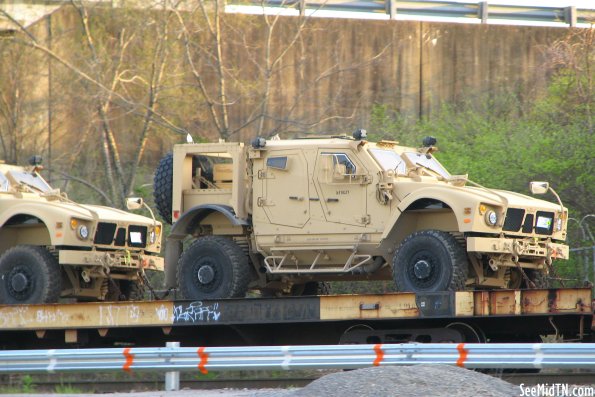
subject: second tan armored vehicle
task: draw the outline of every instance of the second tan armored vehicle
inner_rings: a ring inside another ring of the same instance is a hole
[[[173,152],[162,160],[155,176],[155,199],[161,215],[173,225],[166,248],[166,281],[170,287],[178,286],[186,298],[199,299],[243,296],[251,288],[268,293],[311,294],[320,281],[394,279],[398,290],[420,292],[488,288],[544,287],[555,260],[568,258],[569,250],[563,243],[566,237],[567,211],[560,202],[552,203],[512,192],[484,188],[467,180],[466,176],[451,175],[433,155],[436,139],[426,139],[422,148],[404,147],[393,141],[367,142],[360,132],[355,139],[344,137],[286,140],[255,139],[250,148],[241,143],[185,144],[175,146]],[[530,185],[534,194],[542,194],[550,190],[546,182],[535,182]],[[182,240],[192,238],[183,250]]]
[[[161,224],[153,219],[108,207],[78,204],[68,199],[65,194],[51,187],[38,172],[38,163],[28,168],[0,163],[0,304],[18,304],[55,302],[61,298],[73,298],[85,300],[122,300],[142,298],[143,274],[144,269],[163,270],[163,259],[157,256],[160,251]],[[131,199],[129,205],[135,207],[142,205],[141,199]]]

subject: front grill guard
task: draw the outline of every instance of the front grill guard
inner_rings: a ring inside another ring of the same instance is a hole
[[[504,220],[502,228],[503,232],[521,233],[528,236],[533,236],[540,237],[553,235],[554,231],[554,226],[552,225],[549,231],[545,232],[539,232],[539,228],[537,224],[539,216],[551,215],[552,219],[552,224],[556,220],[554,212],[546,211],[538,211],[535,213],[531,213],[527,214],[525,209],[519,208],[508,208]]]
[[[119,248],[119,249],[128,247],[137,249],[142,248],[146,248],[148,241],[148,237],[149,231],[147,226],[137,225],[117,226],[116,224],[108,222],[99,222],[93,240],[95,245],[105,248]],[[141,233],[142,242],[137,244],[131,243],[131,232],[137,232]],[[111,239],[109,236],[111,233]]]

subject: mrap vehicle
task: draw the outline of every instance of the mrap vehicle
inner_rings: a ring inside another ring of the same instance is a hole
[[[567,210],[546,182],[531,182],[532,194],[554,193],[558,203],[552,203],[517,193],[483,187],[460,175],[451,175],[434,156],[436,140],[428,136],[420,148],[406,147],[392,141],[368,142],[361,129],[351,138],[344,136],[286,140],[256,138],[250,147],[240,143],[179,144],[160,163],[155,176],[155,203],[162,217],[173,224],[166,246],[166,282],[168,287],[177,287],[187,299],[211,299],[243,297],[248,290],[260,290],[264,296],[315,294],[321,282],[336,280],[394,280],[398,290],[422,293],[471,289],[507,289],[546,287],[548,274],[554,271],[555,260],[568,258],[569,250],[566,244]]]
[[[164,260],[158,256],[161,246],[161,223],[153,219],[116,209],[103,206],[79,204],[69,199],[65,193],[49,185],[39,173],[41,157],[33,156],[30,168],[0,163],[0,304],[56,303],[60,298],[72,298],[80,300],[119,300],[142,299],[144,282],[143,273],[145,269],[163,271]],[[141,205],[140,199],[129,199],[129,206],[136,207]]]

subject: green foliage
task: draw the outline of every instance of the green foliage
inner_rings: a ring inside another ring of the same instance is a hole
[[[34,393],[36,389],[36,385],[34,384],[33,379],[30,375],[24,375],[22,378],[22,392],[25,393]]]
[[[55,393],[60,394],[81,394],[82,390],[79,389],[68,384],[64,385],[65,384],[60,384],[55,387]]]
[[[583,216],[594,213],[595,179],[593,109],[595,102],[595,46],[595,34],[591,32],[571,32],[570,36],[552,46],[553,71],[549,87],[543,95],[523,105],[514,93],[487,96],[482,98],[475,97],[463,103],[447,104],[429,118],[413,123],[406,122],[397,110],[377,103],[371,113],[370,136],[374,139],[391,139],[410,146],[418,146],[424,136],[431,135],[437,137],[440,150],[436,156],[452,174],[468,174],[470,179],[487,187],[503,189],[528,194],[528,182],[534,180],[548,180],[569,209],[571,218],[580,220]],[[581,253],[574,253],[570,261],[560,261],[555,264],[556,271],[562,279],[568,279],[565,286],[581,284],[584,279],[593,279],[591,267],[584,269],[585,259],[579,257]],[[574,221],[569,223],[568,243],[572,247],[591,246],[595,241],[586,241]],[[554,195],[546,195],[544,199],[555,202]]]

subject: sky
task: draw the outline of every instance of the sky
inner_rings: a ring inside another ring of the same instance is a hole
[[[488,0],[488,5],[512,5],[525,6],[560,7],[574,6],[578,9],[590,9],[595,11],[595,0]],[[388,15],[381,13],[351,12],[328,11],[321,9],[319,10],[311,11],[307,14],[317,17],[344,18],[369,19],[374,19],[383,20],[388,19]],[[479,19],[467,18],[445,18],[413,16],[399,15],[397,11],[397,20],[410,20],[433,21],[464,23],[473,23],[478,24],[482,22]],[[489,19],[488,23],[493,24],[536,26],[568,27],[567,24],[556,22],[524,21],[517,21]],[[233,13],[259,14],[263,14],[263,8],[259,6],[228,5],[225,11]],[[266,8],[265,12],[272,14],[297,15],[298,10],[290,8]],[[450,1],[462,3],[475,3],[475,0],[450,0]],[[577,27],[590,27],[586,24],[578,24]]]

